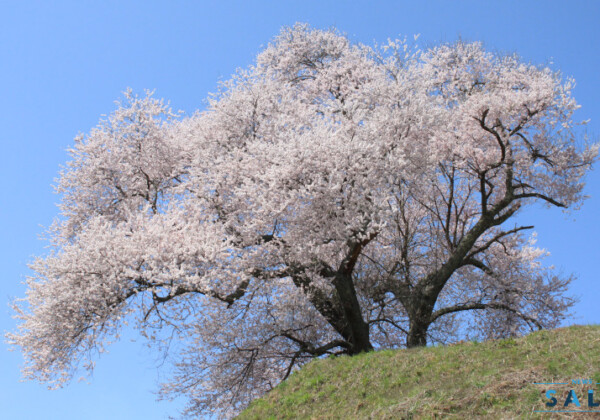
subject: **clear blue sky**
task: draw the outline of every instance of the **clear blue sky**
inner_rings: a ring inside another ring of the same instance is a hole
[[[600,2],[596,1],[347,1],[150,1],[26,1],[0,2],[0,143],[0,175],[3,191],[0,200],[0,253],[2,305],[0,330],[15,329],[7,301],[24,293],[23,278],[29,273],[26,265],[33,255],[44,253],[44,243],[37,238],[57,213],[51,186],[60,166],[68,159],[65,150],[78,132],[88,132],[102,114],[110,113],[124,88],[130,87],[139,92],[146,88],[156,89],[156,96],[170,100],[173,107],[190,113],[204,106],[204,97],[239,67],[246,67],[282,26],[301,21],[320,28],[335,26],[356,41],[369,43],[397,36],[421,34],[420,42],[425,45],[462,39],[483,41],[490,50],[519,53],[524,59],[537,63],[554,62],[553,67],[576,79],[575,97],[582,106],[577,117],[592,120],[587,129],[596,142],[600,133]],[[122,341],[111,347],[111,353],[100,358],[90,383],[75,382],[60,391],[47,391],[43,385],[19,382],[20,353],[8,352],[5,344],[0,345],[0,417],[10,419],[157,419],[176,414],[183,402],[156,403],[152,393],[160,379],[155,355],[128,332]],[[571,292],[581,296],[573,323],[600,323],[597,263],[599,259],[600,169],[588,176],[587,194],[592,195],[581,210],[566,218],[560,211],[535,209],[523,215],[524,222],[536,225],[540,245],[553,252],[550,261],[565,272],[575,272],[579,277]]]

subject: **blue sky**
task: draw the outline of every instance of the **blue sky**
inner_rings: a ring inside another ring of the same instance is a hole
[[[0,330],[14,330],[8,300],[25,294],[21,282],[28,273],[27,262],[44,251],[45,244],[37,238],[57,214],[52,185],[74,136],[93,127],[102,114],[108,114],[127,86],[140,93],[144,88],[156,89],[156,96],[170,100],[173,107],[189,113],[203,107],[207,94],[216,90],[217,81],[228,78],[239,67],[246,67],[282,26],[304,21],[318,28],[337,27],[355,41],[369,43],[401,35],[421,34],[419,41],[424,46],[458,39],[482,41],[491,51],[516,52],[531,63],[552,63],[552,67],[577,80],[574,96],[582,106],[576,117],[591,120],[586,130],[596,142],[600,135],[600,47],[600,1],[354,1],[350,2],[332,1],[127,1],[0,2],[0,146],[0,177],[3,189],[0,204],[0,292],[5,303],[0,314]],[[158,358],[128,331],[123,339],[98,360],[96,371],[88,382],[74,382],[63,390],[49,391],[41,384],[19,382],[21,355],[0,344],[0,406],[3,419],[162,419],[182,408],[182,401],[156,403],[153,393],[165,371],[157,371]],[[570,323],[600,323],[596,264],[599,260],[600,169],[589,174],[587,192],[591,197],[580,211],[565,217],[559,210],[531,209],[521,216],[524,223],[537,225],[538,245],[552,251],[551,262],[564,272],[580,276],[570,291],[582,298]]]

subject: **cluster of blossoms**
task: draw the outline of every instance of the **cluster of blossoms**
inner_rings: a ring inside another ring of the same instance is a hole
[[[216,411],[228,417],[288,376],[295,368],[316,357],[471,338],[505,337],[559,324],[573,301],[563,295],[571,279],[559,277],[539,262],[547,254],[522,234],[533,226],[509,225],[522,206],[537,201],[564,208],[575,208],[583,201],[583,176],[596,158],[598,146],[578,147],[572,115],[578,106],[569,94],[573,84],[550,70],[523,63],[516,57],[490,54],[479,43],[444,45],[420,51],[399,39],[377,47],[353,44],[341,34],[298,25],[283,30],[249,68],[235,74],[210,100],[207,110],[183,119],[161,101],[127,92],[117,110],[88,134],[77,138],[57,187],[62,196],[61,217],[50,230],[52,252],[31,263],[35,275],[28,280],[27,296],[15,303],[20,328],[8,338],[23,349],[27,362],[25,376],[60,385],[69,379],[77,367],[116,336],[123,323],[133,322],[148,339],[163,349],[176,336],[175,374],[162,390],[165,396],[182,393],[189,396],[188,414]]]

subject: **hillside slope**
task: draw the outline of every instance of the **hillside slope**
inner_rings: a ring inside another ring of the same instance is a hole
[[[352,357],[339,357],[313,361],[294,374],[264,397],[255,401],[237,418],[244,419],[279,419],[288,418],[319,419],[356,419],[501,418],[600,418],[600,407],[588,407],[589,390],[593,390],[594,404],[600,400],[600,326],[591,326],[577,326],[533,333],[523,338],[488,341],[481,343],[467,342],[451,346],[379,351]],[[557,404],[553,407],[547,407],[546,391],[554,388]],[[535,413],[536,410],[587,410],[587,413]],[[579,407],[573,401],[565,408],[564,403],[571,390],[575,392]],[[592,384],[574,384],[573,380],[591,380]],[[533,383],[562,383],[554,385]]]

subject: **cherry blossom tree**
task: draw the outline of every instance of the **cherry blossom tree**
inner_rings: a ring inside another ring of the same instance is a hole
[[[229,417],[311,359],[327,355],[354,354],[381,348],[412,347],[467,338],[491,338],[522,334],[532,329],[556,327],[574,301],[564,295],[571,278],[558,275],[541,263],[546,251],[534,247],[535,237],[523,235],[534,227],[513,222],[522,207],[537,202],[566,209],[576,208],[583,202],[583,178],[597,156],[598,145],[586,145],[577,138],[572,113],[579,107],[571,96],[573,82],[546,68],[523,63],[518,57],[487,53],[479,43],[440,45],[421,52],[403,39],[372,47],[354,44],[334,30],[322,31],[298,25],[283,30],[248,69],[239,71],[210,98],[207,110],[184,119],[150,94],[139,98],[128,91],[118,109],[88,134],[76,137],[70,160],[58,179],[61,215],[49,231],[51,252],[31,263],[34,274],[27,282],[27,296],[14,304],[20,326],[8,339],[26,354],[25,376],[60,386],[118,335],[123,325],[130,322],[175,361],[174,377],[161,388],[165,397],[185,393],[189,398],[188,414],[215,412]]]

